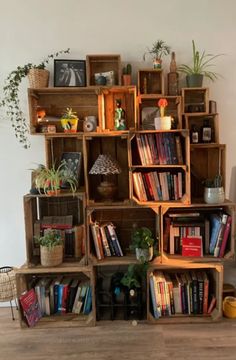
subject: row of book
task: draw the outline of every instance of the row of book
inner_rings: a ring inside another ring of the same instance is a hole
[[[71,257],[79,258],[85,253],[84,236],[84,226],[82,225],[73,226],[73,215],[68,215],[66,216],[43,216],[42,220],[34,222],[34,235],[36,238],[45,234],[48,230],[53,229],[58,232],[58,233],[62,239],[64,247],[64,257],[67,258],[73,258]],[[35,243],[34,243],[33,255],[39,255],[39,246]]]
[[[139,201],[167,201],[178,200],[182,198],[183,194],[183,177],[182,172],[172,173],[168,171],[164,172],[151,171],[149,172],[133,172],[133,177],[134,191]]]
[[[165,224],[163,236],[163,249],[171,255],[178,254],[185,256],[196,256],[200,257],[206,255],[211,255],[215,257],[224,257],[228,240],[230,236],[232,217],[224,212],[212,213],[203,213],[195,211],[197,212],[173,213],[165,217],[164,224]]]
[[[54,314],[61,315],[68,313],[82,314],[87,315],[92,311],[92,289],[89,281],[84,280],[82,281],[76,278],[59,276],[55,278],[49,277],[43,277],[37,280],[31,290],[22,294],[19,299],[25,316],[29,326],[33,326],[42,316],[49,316]]]
[[[164,132],[160,133],[151,134],[153,133],[143,134],[136,134],[136,141],[141,164],[144,166],[148,165],[177,164],[183,164],[183,160],[182,147],[181,142],[180,135],[168,132]]]
[[[119,256],[123,256],[123,252],[118,239],[116,231],[115,226],[112,222],[101,224],[97,223],[99,222],[95,222],[90,224],[91,231],[95,249],[96,255],[99,260],[104,259],[104,257]]]
[[[154,317],[157,319],[161,317],[181,314],[192,315],[198,315],[200,314],[205,315],[210,314],[216,305],[216,300],[215,296],[210,294],[210,284],[208,275],[206,271],[193,270],[179,273],[168,273],[160,271],[155,271],[150,273],[150,291],[153,313]]]

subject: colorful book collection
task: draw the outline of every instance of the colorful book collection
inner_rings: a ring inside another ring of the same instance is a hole
[[[153,133],[143,134],[136,134],[136,141],[141,164],[141,165],[145,166],[150,165],[167,165],[165,164],[174,165],[179,165],[183,164],[183,154],[182,149],[181,138],[179,134],[176,134],[167,132],[159,133],[151,134]]]
[[[216,299],[214,295],[210,294],[210,284],[209,277],[206,271],[192,270],[176,273],[169,273],[156,270],[150,273],[149,284],[150,282],[150,292],[153,314],[156,319],[163,317],[181,314],[192,315],[205,315],[210,314],[216,305]]]
[[[95,249],[96,255],[98,260],[104,259],[105,257],[118,256],[120,257],[123,256],[123,252],[116,232],[114,224],[111,222],[103,224],[99,224],[98,222],[95,222],[90,224],[91,231]]]
[[[133,172],[132,176],[133,176],[134,191],[139,201],[143,202],[150,201],[165,201],[180,200],[183,195],[183,176],[181,171],[175,173],[167,171],[165,172],[150,171],[148,172]]]
[[[200,212],[193,212],[191,213],[173,213],[165,217],[164,222],[163,245],[163,249],[171,255],[178,254],[184,256],[192,256],[201,257],[205,255],[209,255],[220,258],[224,257],[228,241],[230,234],[232,218],[231,216],[223,212],[219,213],[203,214]]]
[[[30,292],[35,291],[37,301],[39,305],[41,316],[49,316],[55,314],[61,314],[72,313],[88,315],[90,313],[92,306],[92,289],[89,281],[81,281],[77,278],[59,276],[55,278],[49,277],[43,277],[37,280]]]

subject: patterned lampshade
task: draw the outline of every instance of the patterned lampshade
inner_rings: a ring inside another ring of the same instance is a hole
[[[109,155],[104,154],[100,154],[93,165],[90,171],[89,170],[89,174],[100,175],[108,175],[117,174],[121,173],[121,169],[119,165],[116,160],[115,160]]]

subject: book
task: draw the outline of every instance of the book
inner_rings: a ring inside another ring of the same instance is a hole
[[[120,245],[115,229],[115,227],[113,223],[111,223],[107,225],[108,230],[110,234],[113,245],[113,247],[115,250],[117,256],[123,256],[123,252]]]
[[[221,223],[221,216],[217,214],[212,214],[210,217],[211,228],[210,243],[209,253],[212,255],[214,255],[214,252],[217,241],[218,235],[220,229]]]
[[[153,271],[152,273],[151,271],[149,280],[150,286],[150,292],[152,304],[154,317],[157,319],[161,316],[160,310],[158,306],[158,299],[157,286],[156,282],[154,278]]]
[[[223,238],[219,254],[219,257],[223,258],[222,257],[224,256],[227,243],[230,233],[231,228],[232,218],[229,214],[227,220],[225,227],[224,234],[223,233]]]
[[[211,314],[214,309],[216,306],[217,300],[215,296],[213,295],[212,295],[209,305],[208,309],[207,314]]]
[[[49,291],[50,307],[50,314],[57,312],[57,297],[55,295],[55,287],[57,287],[59,285],[63,278],[63,276],[59,276],[52,280],[52,281],[49,287]]]
[[[187,237],[183,237],[182,240],[182,256],[191,257],[201,257],[203,256],[202,237],[200,236],[189,236]]]
[[[19,299],[23,312],[23,314],[26,320],[29,327],[33,327],[39,321],[42,316],[42,315],[37,297],[34,289],[32,289],[23,293],[22,293]]]
[[[228,215],[223,213],[221,217],[221,222],[220,227],[219,229],[217,238],[214,250],[214,257],[218,257],[220,252],[220,250],[223,240],[224,233],[227,221]]]
[[[105,256],[109,256],[108,257],[112,255],[111,252],[108,241],[105,230],[104,226],[107,226],[105,225],[100,225],[100,229],[102,242],[104,250],[104,252]]]
[[[68,298],[66,310],[66,312],[71,313],[73,308],[73,306],[75,299],[79,283],[79,280],[77,279],[73,279],[69,287]]]
[[[51,229],[71,229],[73,225],[73,215],[68,215],[64,216],[43,216],[41,223],[41,228],[44,229],[50,228]]]
[[[87,315],[91,312],[92,306],[92,289],[91,285],[89,285],[87,291],[84,303],[83,312],[83,314]]]

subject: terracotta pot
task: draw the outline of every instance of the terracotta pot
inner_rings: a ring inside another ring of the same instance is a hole
[[[122,76],[123,81],[123,85],[126,86],[132,85],[131,84],[131,75],[125,74]]]

